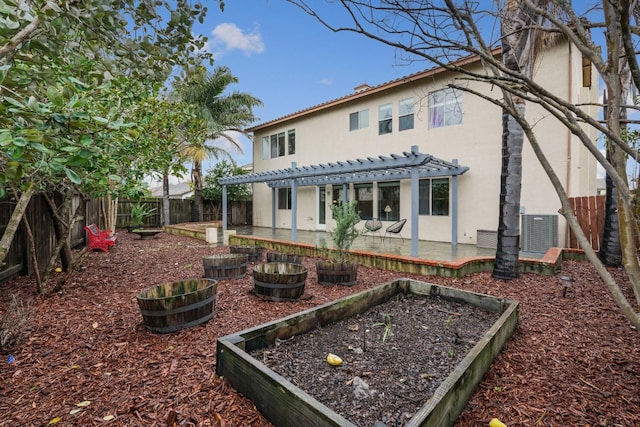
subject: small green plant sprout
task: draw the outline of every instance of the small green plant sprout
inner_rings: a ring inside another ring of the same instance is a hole
[[[455,351],[452,349],[451,349],[448,351],[449,357],[453,358],[455,355]]]
[[[450,314],[445,321],[447,327],[451,327],[453,323],[453,318]]]
[[[391,336],[393,336],[391,315],[390,315],[386,313],[381,313],[381,317],[385,320],[382,322],[377,322],[372,325],[374,327],[378,327],[382,326],[385,328],[384,331],[382,339],[383,343]]]

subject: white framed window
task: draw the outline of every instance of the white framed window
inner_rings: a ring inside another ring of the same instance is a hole
[[[278,210],[291,210],[292,203],[291,198],[291,188],[278,188]]]
[[[433,179],[421,179],[419,182],[419,215],[445,216],[449,216],[450,186],[449,178],[435,178]]]
[[[462,91],[456,89],[449,88],[430,93],[428,97],[429,109],[429,128],[437,128],[447,126],[457,125],[462,123]]]
[[[349,116],[349,130],[352,131],[367,128],[369,127],[369,110],[367,109],[352,113]]]
[[[288,153],[290,155],[295,154],[295,137],[296,137],[295,133],[295,129],[293,129],[288,131],[287,135],[287,139]]]
[[[399,101],[399,131],[408,130],[414,128],[414,98],[407,98]]]
[[[270,136],[270,148],[271,158],[281,157],[285,155],[286,148],[285,143],[285,132],[280,133],[276,134]]]
[[[270,137],[266,136],[262,138],[262,160],[266,160],[270,158],[270,143],[269,138]]]
[[[379,123],[378,127],[379,131],[379,135],[387,134],[392,132],[392,104],[390,103],[379,106],[379,113],[378,117]]]

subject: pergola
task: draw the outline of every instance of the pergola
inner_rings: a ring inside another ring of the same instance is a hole
[[[223,178],[218,181],[223,187],[222,209],[223,213],[223,231],[227,231],[227,185],[257,183],[266,183],[272,190],[272,230],[276,229],[276,188],[291,188],[291,220],[292,242],[297,240],[297,188],[304,186],[342,185],[346,203],[348,185],[352,183],[379,182],[411,179],[411,256],[418,256],[419,214],[419,179],[452,176],[451,192],[452,208],[452,244],[457,245],[457,177],[470,169],[459,165],[455,159],[449,162],[434,157],[428,154],[420,153],[417,146],[412,146],[410,152],[403,152],[402,155],[392,154],[388,156],[368,157],[364,159],[348,160],[316,165],[298,167],[294,161],[290,168],[254,173],[246,175]]]

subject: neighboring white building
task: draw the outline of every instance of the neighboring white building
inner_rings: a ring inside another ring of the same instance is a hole
[[[189,180],[188,182],[178,182],[170,183],[169,188],[169,197],[173,199],[187,199],[193,196],[193,189],[192,184]],[[161,183],[159,186],[149,187],[152,197],[163,197],[163,187]]]
[[[443,68],[435,68],[376,86],[360,85],[354,93],[253,127],[253,173],[289,169],[294,162],[298,167],[409,152],[412,146],[418,146],[419,151],[451,163],[455,158],[458,164],[470,169],[457,177],[457,243],[476,244],[479,230],[496,230],[498,222],[501,166],[501,109],[476,96],[446,88],[455,76]],[[596,195],[596,161],[576,138],[558,121],[537,105],[527,103],[527,116],[537,123],[534,129],[546,155],[570,196]],[[597,77],[576,49],[565,42],[546,51],[534,77],[542,86],[575,104],[597,103]],[[348,187],[348,198],[357,200],[362,219],[379,218],[387,225],[398,219],[408,218],[405,237],[411,234],[411,183],[407,179],[399,181],[350,183]],[[452,240],[452,176],[443,176],[420,180],[419,239],[446,242]],[[561,205],[552,186],[525,140],[521,207],[521,214],[556,215]],[[297,187],[297,214],[294,224],[300,230],[331,230],[333,226],[328,207],[332,201],[342,199],[342,186],[321,185]],[[258,226],[288,228],[292,227],[291,188],[281,188],[274,191],[264,183],[255,183],[253,191],[253,225]],[[502,98],[501,91],[486,84],[468,80],[467,85],[487,96]],[[564,245],[567,230],[566,221],[557,215],[557,245]],[[477,71],[481,70],[480,61],[469,57],[460,63]],[[597,118],[597,107],[589,107],[593,116]]]

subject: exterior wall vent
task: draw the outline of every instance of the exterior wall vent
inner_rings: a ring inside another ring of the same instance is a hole
[[[549,248],[557,246],[558,242],[558,215],[522,215],[522,252],[540,253],[544,254]]]
[[[478,229],[477,232],[476,247],[480,248],[497,249],[497,231],[493,230],[486,230]]]

